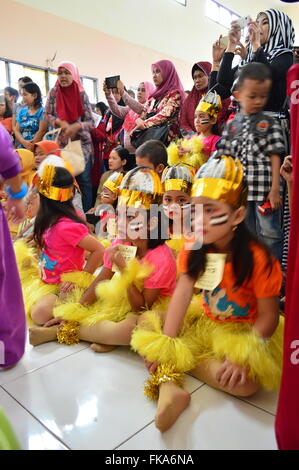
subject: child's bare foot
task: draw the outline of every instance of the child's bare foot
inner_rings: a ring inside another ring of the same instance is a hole
[[[157,428],[162,432],[166,431],[174,424],[177,419],[189,404],[191,397],[189,393],[177,385],[172,382],[166,382],[161,385],[159,393],[158,407],[155,419],[155,423]]]
[[[37,346],[44,343],[52,341],[55,341],[57,337],[58,325],[53,325],[55,326],[47,327],[39,327],[37,326],[29,328],[29,343],[34,346]]]
[[[98,353],[102,353],[109,352],[114,349],[115,349],[116,346],[112,345],[105,345],[96,343],[92,343],[89,348]]]

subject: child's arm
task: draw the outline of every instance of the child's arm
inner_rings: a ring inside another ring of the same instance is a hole
[[[258,313],[258,317],[255,323],[253,328],[257,335],[263,338],[268,338],[272,336],[276,329],[278,325],[279,319],[279,313],[278,298],[276,297],[260,298],[257,299]]]
[[[93,235],[88,235],[82,239],[78,245],[80,247],[90,252],[90,255],[83,271],[93,274],[94,272],[103,261],[103,256],[105,249],[101,243],[97,241],[97,239]]]
[[[281,159],[279,155],[273,154],[272,154],[270,158],[271,160],[272,182],[271,189],[268,195],[268,198],[271,204],[272,209],[278,209],[282,204],[282,202],[280,198],[280,173]]]
[[[106,280],[110,280],[113,276],[114,273],[109,269],[104,267],[103,267],[100,273],[95,280],[86,291],[85,291],[80,300],[80,304],[85,305],[89,305],[94,303],[97,299],[97,297],[95,293],[95,290],[99,282]]]
[[[14,133],[16,138],[23,146],[24,147],[30,150],[31,150],[31,142],[24,139],[20,131],[20,125],[18,121],[16,121],[15,130],[14,128]]]
[[[32,143],[40,142],[43,138],[43,137],[46,133],[48,128],[48,125],[46,121],[42,119],[39,124],[39,129],[32,140]]]
[[[195,281],[186,274],[182,274],[179,279],[174,293],[171,299],[166,316],[163,331],[165,335],[172,337],[176,337],[179,331],[181,324],[192,298]]]
[[[144,308],[151,308],[154,303],[157,299],[160,293],[160,289],[144,289],[141,293],[134,284],[131,284],[128,289],[128,299],[132,308],[132,311],[136,312],[140,312]]]
[[[292,162],[292,158],[291,156],[287,156],[284,160],[283,164],[280,169],[280,173],[286,181],[287,182],[288,190],[289,207],[291,211],[291,207],[293,188],[293,173]]]

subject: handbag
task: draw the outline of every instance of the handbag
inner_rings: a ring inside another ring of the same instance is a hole
[[[145,142],[149,140],[157,140],[161,141],[164,145],[168,145],[168,139],[170,124],[169,120],[168,122],[163,124],[151,127],[147,129],[138,129],[134,131],[131,136],[131,143],[136,149]],[[152,111],[145,116],[145,120],[149,119],[157,114],[157,109],[158,105],[161,100],[160,100],[155,103]]]
[[[82,148],[81,141],[79,140],[73,140],[69,139],[67,145],[60,151],[61,157],[68,161],[72,167],[74,171],[74,176],[77,176],[83,172],[85,168],[85,160]],[[48,132],[44,137],[45,140],[51,140],[57,142],[62,129],[60,128]]]

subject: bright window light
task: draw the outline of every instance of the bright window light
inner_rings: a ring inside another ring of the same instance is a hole
[[[230,25],[232,21],[237,19],[241,17],[240,16],[229,9],[220,4],[215,0],[206,0],[206,16],[212,20],[213,21],[223,26],[228,29],[230,28]]]

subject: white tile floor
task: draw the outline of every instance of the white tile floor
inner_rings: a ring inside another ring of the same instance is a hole
[[[63,346],[56,343],[50,343],[34,348],[27,344],[25,357],[13,370],[0,372],[0,405],[10,420],[21,443],[23,449],[37,450],[46,449],[60,450],[69,449],[117,449],[122,450],[147,449],[154,450],[241,449],[276,449],[274,430],[274,422],[277,398],[275,394],[263,392],[250,399],[237,399],[212,389],[194,378],[187,376],[186,383],[187,390],[192,393],[191,405],[168,432],[161,434],[154,425],[155,404],[145,398],[142,390],[147,374],[140,359],[126,348],[119,348],[105,354],[97,354],[90,350],[85,342],[75,346]]]

